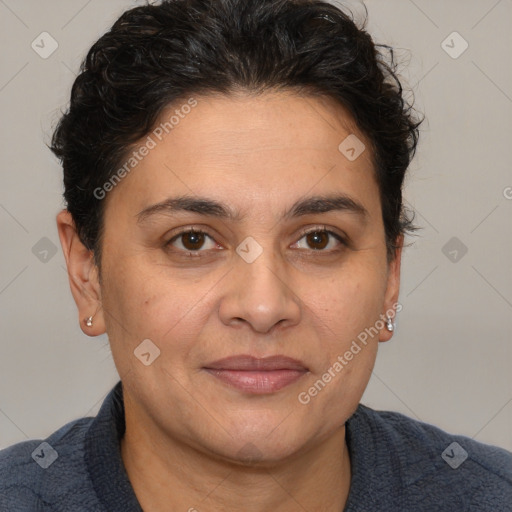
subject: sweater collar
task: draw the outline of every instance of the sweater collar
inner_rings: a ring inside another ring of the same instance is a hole
[[[85,442],[85,459],[88,471],[95,491],[99,501],[108,512],[143,512],[128,478],[121,455],[120,443],[125,431],[125,422],[122,384],[120,380],[106,397],[96,417],[93,421],[86,435]]]

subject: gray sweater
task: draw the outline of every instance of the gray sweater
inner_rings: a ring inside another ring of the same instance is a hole
[[[448,511],[503,512],[512,511],[512,453],[499,448],[478,443],[466,437],[450,435],[433,426],[413,420],[397,413],[376,411],[361,405],[345,425],[352,466],[352,480],[345,512],[395,512],[400,511],[423,512]],[[120,454],[120,441],[125,430],[122,386],[120,381],[108,395],[96,418],[83,418],[65,425],[45,440],[26,441],[0,451],[0,511],[19,512],[65,511],[70,512],[138,512],[142,511],[126,474]]]

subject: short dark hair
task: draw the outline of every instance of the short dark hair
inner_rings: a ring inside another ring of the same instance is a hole
[[[332,4],[318,0],[163,0],[158,4],[140,6],[124,12],[111,28],[90,48],[72,88],[69,109],[61,118],[54,132],[50,148],[61,161],[64,172],[64,198],[75,223],[79,237],[86,247],[93,250],[99,265],[104,202],[93,192],[110,180],[130,149],[152,130],[165,107],[185,96],[217,93],[229,95],[241,90],[257,94],[269,90],[289,90],[334,98],[351,113],[358,127],[371,143],[376,176],[379,187],[388,256],[393,256],[398,236],[414,228],[409,211],[403,206],[402,187],[405,173],[416,150],[420,123],[411,104],[405,100],[392,47],[374,44],[364,25],[359,29],[351,17]]]

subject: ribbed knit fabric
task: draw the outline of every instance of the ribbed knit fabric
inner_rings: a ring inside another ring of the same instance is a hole
[[[352,479],[349,497],[344,512],[439,512],[512,512],[512,453],[499,448],[478,443],[466,437],[450,435],[433,426],[416,421],[397,413],[376,411],[361,405],[346,424],[352,468]],[[83,418],[65,425],[45,440],[26,441],[0,451],[0,512],[142,512],[127,476],[120,454],[120,440],[125,430],[122,386],[120,381],[108,394],[96,418]]]

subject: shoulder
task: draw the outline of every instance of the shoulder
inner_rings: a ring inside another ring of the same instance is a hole
[[[392,469],[400,474],[401,484],[406,491],[405,496],[410,495],[412,501],[422,495],[430,494],[432,503],[440,499],[444,504],[453,503],[458,505],[460,510],[512,510],[512,453],[504,449],[478,442],[468,437],[448,433],[433,425],[413,419],[399,413],[387,411],[376,411],[360,404],[356,412],[357,422],[366,424],[367,435],[377,440],[373,448],[381,453],[381,460],[385,459],[392,464]],[[442,492],[442,497],[435,495]]]
[[[70,495],[81,491],[88,477],[84,462],[84,438],[93,418],[81,418],[65,425],[44,440],[29,440],[14,445],[0,451],[0,510],[27,511],[36,511],[49,510],[50,503],[66,501]]]
[[[512,485],[512,453],[499,447],[478,442],[465,436],[450,434],[435,426],[421,421],[415,420],[397,412],[383,411],[377,411],[361,405],[361,412],[373,421],[374,425],[379,431],[384,432],[392,439],[401,443],[404,447],[404,453],[413,448],[414,452],[426,455],[435,454],[452,469],[463,464],[467,461],[480,467],[482,471],[501,479]]]

